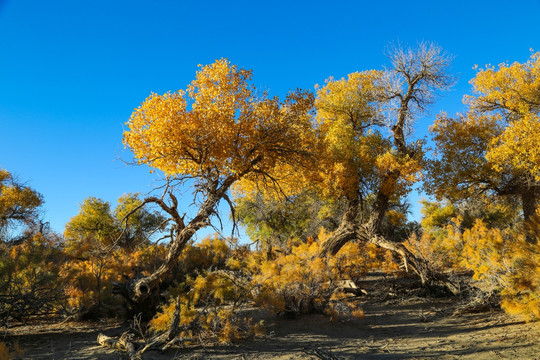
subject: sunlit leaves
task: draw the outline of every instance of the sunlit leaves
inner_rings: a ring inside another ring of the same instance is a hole
[[[501,135],[493,139],[486,154],[486,159],[492,163],[495,170],[501,173],[512,171],[532,178],[535,182],[540,182],[540,117],[535,114],[528,114],[510,124]]]
[[[501,64],[498,68],[488,67],[477,72],[476,77],[472,80],[474,95],[465,97],[465,101],[470,107],[466,115],[454,119],[441,116],[431,129],[437,146],[436,153],[439,157],[431,163],[428,188],[437,195],[457,199],[483,192],[504,196],[520,197],[522,201],[524,218],[527,219],[533,215],[537,204],[540,175],[539,131],[540,127],[540,54],[536,53],[526,63]]]
[[[540,109],[540,53],[534,53],[528,61],[523,63],[515,62],[511,64],[502,63],[497,68],[490,66],[480,69],[471,82],[475,94],[472,96],[467,96],[466,101],[474,110],[483,112],[496,111],[503,113],[508,117],[512,119],[531,113],[537,113]]]
[[[540,158],[538,145],[540,138],[540,53],[534,53],[528,61],[523,63],[515,62],[511,64],[501,63],[498,68],[488,67],[479,70],[472,82],[475,95],[466,97],[467,102],[475,112],[501,115],[505,120],[505,131],[491,140],[486,156],[494,165],[494,169],[500,172],[517,171],[540,182]]]
[[[222,58],[211,65],[202,66],[195,79],[188,87],[187,92],[183,91],[161,95],[153,94],[135,111],[127,124],[130,130],[124,133],[124,143],[132,150],[137,161],[147,164],[169,175],[203,177],[209,172],[216,172],[223,176],[235,176],[239,178],[249,174],[253,179],[259,175],[273,173],[275,168],[285,164],[293,164],[302,161],[308,149],[304,139],[312,130],[310,123],[310,113],[313,99],[309,93],[295,92],[282,102],[258,93],[249,82],[252,72],[238,68]]]

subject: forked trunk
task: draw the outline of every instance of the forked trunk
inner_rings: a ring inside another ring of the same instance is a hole
[[[359,204],[358,200],[349,200],[348,203],[347,208],[341,219],[339,227],[334,231],[329,239],[323,243],[320,252],[320,254],[324,256],[328,254],[334,255],[348,242],[356,238],[357,226],[357,222],[356,218],[358,214],[358,208]]]
[[[187,224],[184,223],[184,218],[179,215],[176,208],[177,204],[177,199],[169,192],[173,205],[169,207],[162,199],[154,198],[147,198],[141,206],[147,203],[156,203],[166,212],[170,214],[175,223],[176,230],[174,236],[171,240],[166,257],[162,265],[158,269],[148,276],[133,278],[122,284],[115,284],[113,291],[123,296],[131,306],[135,314],[142,314],[144,319],[153,316],[159,299],[160,293],[159,284],[163,278],[173,270],[180,255],[189,241],[198,230],[209,225],[209,219],[214,212],[217,205],[236,178],[230,177],[221,185],[216,181],[210,185],[206,199],[200,207],[195,217]]]

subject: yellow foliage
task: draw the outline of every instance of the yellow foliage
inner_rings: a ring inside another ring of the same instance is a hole
[[[490,142],[486,157],[493,165],[494,169],[499,172],[507,172],[511,169],[516,172],[531,176],[537,181],[540,181],[540,145],[540,117],[536,114],[526,114],[519,119],[511,123],[500,136],[495,138]]]
[[[232,252],[226,240],[221,238],[216,234],[213,236],[208,236],[204,238],[199,242],[195,244],[187,244],[179,258],[179,262],[186,273],[201,272],[210,268],[211,267],[223,267],[226,261],[231,258]]]
[[[29,224],[33,222],[37,215],[37,209],[43,204],[43,199],[41,195],[32,189],[19,183],[8,171],[0,168],[0,241],[6,241],[3,237],[6,230],[13,223],[22,223]]]
[[[186,90],[162,95],[152,94],[133,113],[127,125],[129,130],[124,133],[124,144],[132,150],[136,160],[173,176],[182,175],[197,177],[212,174],[257,183],[262,180],[260,174],[273,174],[279,179],[281,170],[289,164],[302,163],[309,148],[309,138],[313,133],[310,114],[313,100],[311,94],[298,92],[289,95],[282,103],[276,98],[258,97],[256,90],[250,83],[251,71],[239,69],[224,58],[209,65],[202,67]]]
[[[19,300],[13,301],[0,302],[0,312],[5,322],[11,319],[26,320],[31,316],[44,312],[49,314],[60,310],[62,303],[62,283],[59,277],[59,271],[64,259],[61,249],[61,239],[56,234],[47,232],[44,234],[40,232],[33,233],[33,230],[28,230],[23,241],[19,243],[8,243],[0,242],[0,285],[2,296],[8,299],[13,298]]]
[[[427,233],[422,236],[422,242],[423,256],[433,261],[438,259],[440,266],[452,266],[458,268],[471,270],[477,287],[489,293],[498,292],[501,296],[501,306],[507,312],[520,315],[529,320],[540,319],[540,244],[527,241],[525,232],[509,228],[502,229],[488,226],[481,220],[477,219],[472,228],[460,229],[461,217],[454,217],[448,225],[444,226],[444,231],[436,235]],[[533,221],[531,226],[534,230],[530,234],[538,239],[540,226]]]
[[[478,71],[475,78],[471,80],[476,96],[472,96],[466,97],[466,101],[474,108],[481,110],[500,110],[517,114],[525,114],[537,111],[540,106],[540,53],[532,53],[530,60],[524,63],[515,62],[511,64],[504,63],[499,65],[497,70],[492,66],[488,66]]]
[[[253,324],[251,319],[243,318],[239,318],[235,313],[235,307],[230,307],[216,306],[217,304],[212,303],[212,299],[207,298],[204,307],[195,308],[194,303],[194,296],[200,289],[193,289],[181,296],[180,327],[187,330],[182,331],[181,335],[184,339],[191,338],[194,342],[215,337],[219,342],[228,343],[236,341],[240,339],[252,336],[262,336],[264,333],[263,322]],[[176,306],[175,302],[171,301],[161,309],[155,317],[150,321],[149,326],[151,330],[157,332],[166,331],[170,325]]]
[[[60,275],[66,285],[65,290],[67,301],[71,311],[87,310],[94,306],[111,305],[118,304],[121,299],[112,294],[112,282],[122,282],[124,277],[133,277],[138,272],[148,275],[150,270],[164,257],[165,248],[161,246],[149,245],[142,246],[132,251],[121,248],[113,249],[107,249],[98,243],[91,249],[86,257],[73,258],[63,264]]]
[[[538,144],[540,139],[540,53],[533,53],[528,61],[523,63],[515,62],[511,64],[503,63],[497,67],[489,66],[479,70],[471,82],[474,92],[473,96],[465,96],[464,100],[470,107],[469,113],[459,123],[451,122],[450,126],[459,125],[463,130],[451,143],[455,147],[464,149],[468,142],[481,147],[480,151],[473,152],[467,158],[484,157],[488,160],[487,169],[508,175],[528,177],[540,182],[540,152]],[[440,137],[445,137],[444,133],[437,128],[442,124],[436,125],[433,130]],[[492,122],[487,127],[479,123],[475,124],[474,119],[483,122]],[[473,175],[476,170],[474,166],[469,166]],[[481,172],[482,178],[476,174],[476,178],[487,179]],[[459,163],[459,159],[453,159],[455,163]],[[453,156],[448,154],[450,160]],[[466,179],[475,177],[470,176]]]
[[[380,134],[369,130],[370,126],[381,123],[379,98],[382,90],[378,84],[383,74],[378,71],[365,71],[367,72],[349,74],[347,79],[336,80],[331,78],[326,81],[326,85],[318,90],[315,105],[317,109],[317,117],[319,136],[322,142],[319,159],[318,176],[323,183],[321,187],[326,195],[336,195],[340,196],[358,192],[359,176],[369,181],[374,175],[377,157],[382,155],[389,149],[390,143],[383,139]]]
[[[280,254],[274,259],[269,260],[262,258],[250,270],[253,275],[253,284],[258,290],[254,301],[260,306],[276,313],[300,314],[310,312],[326,312],[333,313],[331,302],[341,300],[334,294],[343,280],[355,281],[364,276],[368,269],[385,267],[388,263],[383,251],[369,244],[347,243],[336,256],[327,258],[319,256],[320,250],[319,244],[324,242],[330,236],[322,229],[318,240],[291,247],[290,253]]]

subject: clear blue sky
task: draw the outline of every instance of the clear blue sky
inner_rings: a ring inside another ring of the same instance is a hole
[[[65,223],[77,213],[79,204],[88,196],[100,197],[114,204],[119,196],[127,192],[147,192],[153,187],[155,177],[145,168],[125,166],[118,158],[129,160],[130,156],[121,143],[124,125],[133,110],[152,92],[160,93],[185,87],[194,77],[198,64],[206,64],[225,56],[240,67],[254,69],[254,83],[274,95],[284,95],[289,89],[310,88],[331,76],[340,77],[355,71],[378,69],[387,64],[383,52],[390,41],[413,45],[422,40],[436,42],[455,57],[451,71],[459,77],[459,83],[416,126],[416,136],[424,136],[435,115],[443,109],[451,114],[462,110],[461,97],[471,89],[468,82],[474,75],[473,65],[496,64],[506,61],[525,61],[530,55],[530,48],[540,52],[540,0],[492,1],[294,1],[91,1],[51,1],[0,0],[0,166],[15,174],[45,196],[44,216],[56,231],[62,232]],[[413,213],[418,217],[418,206]]]

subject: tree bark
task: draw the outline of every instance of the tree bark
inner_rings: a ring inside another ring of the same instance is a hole
[[[455,295],[459,294],[461,290],[460,285],[451,281],[443,274],[433,271],[425,260],[416,256],[406,248],[403,244],[391,241],[376,233],[374,229],[375,220],[362,225],[355,224],[354,222],[342,222],[340,226],[322,246],[319,256],[335,255],[348,242],[352,240],[357,240],[366,243],[371,243],[377,246],[391,251],[403,259],[407,271],[411,270],[418,275],[423,285],[432,291],[443,289]]]
[[[535,192],[534,189],[521,193],[522,206],[524,218],[524,221],[528,221],[531,217],[535,215],[537,204],[537,197]]]
[[[359,203],[358,199],[349,199],[345,213],[342,216],[339,227],[333,232],[329,239],[328,239],[321,245],[320,256],[326,256],[327,254],[334,255],[348,242],[355,239],[358,225],[357,220]]]
[[[209,181],[206,192],[207,195],[206,199],[200,207],[195,217],[186,225],[183,219],[177,211],[177,200],[170,192],[169,195],[173,204],[172,206],[167,205],[162,199],[152,197],[146,199],[141,206],[147,203],[156,203],[166,212],[170,215],[175,223],[175,234],[171,241],[165,260],[159,268],[148,276],[130,279],[125,284],[116,284],[114,291],[119,294],[123,295],[135,310],[135,314],[142,313],[144,318],[152,317],[159,299],[159,284],[165,275],[171,272],[176,264],[179,256],[189,241],[198,230],[209,225],[209,219],[215,211],[217,205],[237,178],[233,176],[227,178],[220,184],[218,180]]]
[[[460,285],[450,281],[446,275],[433,271],[425,259],[417,257],[402,244],[388,240],[381,236],[365,233],[360,235],[365,241],[380,247],[391,251],[399,255],[403,260],[407,271],[410,269],[420,277],[422,284],[431,290],[444,289],[455,295],[459,294],[461,290]]]

